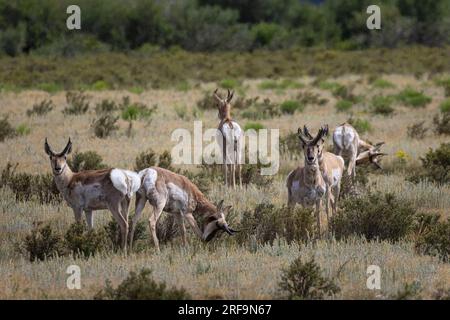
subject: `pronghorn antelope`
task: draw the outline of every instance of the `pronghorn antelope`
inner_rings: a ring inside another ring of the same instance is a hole
[[[130,247],[132,244],[135,227],[142,213],[147,200],[153,208],[149,221],[150,228],[155,246],[159,252],[159,242],[156,232],[156,228],[157,222],[162,212],[164,211],[175,215],[181,227],[183,243],[186,244],[186,231],[184,220],[185,218],[189,224],[200,238],[205,241],[210,241],[220,229],[231,235],[236,231],[229,227],[226,221],[226,216],[231,208],[231,206],[223,207],[223,199],[217,207],[209,201],[197,187],[185,177],[162,168],[156,167],[151,167],[138,172],[141,179],[141,186],[136,195],[136,212],[132,220],[130,235]],[[195,216],[200,217],[204,219],[204,224],[201,229],[198,227]]]
[[[72,143],[70,139],[62,152],[56,154],[52,149],[45,138],[45,151],[49,157],[55,182],[58,189],[73,210],[76,222],[81,222],[83,210],[85,214],[87,223],[89,229],[93,229],[93,218],[92,211],[105,209],[109,209],[120,228],[121,233],[122,247],[126,252],[126,242],[128,234],[128,215],[130,200],[132,196],[140,187],[140,179],[137,173],[131,171],[114,168],[113,169],[91,170],[83,171],[76,173],[71,170],[66,161],[67,155],[72,151]]]
[[[235,93],[228,90],[227,97],[222,99],[218,94],[216,89],[213,95],[219,111],[219,115],[220,123],[218,127],[218,134],[216,135],[216,139],[220,147],[222,154],[225,182],[226,187],[230,184],[235,188],[236,186],[236,168],[237,166],[240,187],[242,187],[242,147],[243,131],[237,122],[231,120],[230,111],[231,107],[230,103]],[[228,168],[232,172],[228,182]]]
[[[303,133],[299,127],[298,136],[302,144],[302,148],[305,156],[304,163],[304,167],[299,167],[288,175],[287,181],[288,195],[288,206],[292,206],[298,203],[305,207],[315,205],[315,210],[319,234],[322,232],[320,214],[322,206],[322,201],[325,197],[327,220],[328,224],[330,217],[329,209],[330,207],[330,201],[333,205],[333,214],[335,214],[340,191],[340,181],[343,173],[344,163],[343,158],[328,152],[323,152],[323,145],[328,132],[328,126],[321,127],[316,137],[312,137],[305,125]]]
[[[385,155],[385,154],[379,152],[380,147],[385,143],[383,142],[378,143],[375,145],[371,145],[360,138],[356,130],[348,123],[344,123],[334,129],[333,135],[334,153],[338,155],[342,155],[347,161],[347,174],[354,179],[356,175],[356,165],[367,162],[373,163],[380,168],[377,157]]]

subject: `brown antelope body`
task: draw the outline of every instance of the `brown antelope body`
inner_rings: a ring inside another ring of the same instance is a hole
[[[236,231],[229,227],[225,218],[231,207],[232,206],[223,207],[223,201],[217,206],[211,203],[195,185],[185,177],[165,169],[157,167],[151,167],[138,172],[141,179],[141,186],[136,195],[136,215],[133,217],[130,238],[132,244],[135,227],[148,200],[153,209],[149,219],[149,223],[154,243],[159,252],[159,241],[156,234],[156,227],[158,219],[163,211],[174,215],[181,227],[183,242],[186,243],[186,232],[184,221],[185,219],[200,238],[205,241],[210,241],[216,234],[220,230],[224,231],[231,235]],[[204,219],[204,224],[201,230],[197,224],[196,218],[200,217]]]
[[[67,203],[72,208],[76,222],[81,222],[83,210],[86,217],[86,221],[89,229],[93,229],[93,211],[98,210],[109,209],[120,228],[122,243],[122,248],[126,251],[126,242],[128,231],[128,213],[131,196],[137,191],[140,186],[140,180],[138,175],[134,172],[115,168],[98,170],[91,170],[79,172],[73,172],[68,165],[66,159],[72,148],[72,144],[70,139],[62,152],[56,154],[45,139],[45,151],[49,157],[55,182],[58,189]]]

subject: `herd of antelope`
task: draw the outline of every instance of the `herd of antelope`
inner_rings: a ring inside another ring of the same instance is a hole
[[[159,251],[159,243],[156,231],[157,222],[163,211],[174,215],[181,228],[183,243],[186,243],[186,235],[185,220],[202,240],[209,241],[220,231],[233,235],[237,231],[231,228],[225,220],[232,206],[224,206],[223,199],[217,206],[208,200],[195,184],[184,176],[159,167],[150,167],[138,172],[116,168],[73,172],[65,160],[72,149],[70,137],[66,147],[59,153],[54,152],[45,138],[45,151],[49,157],[55,182],[59,191],[67,203],[73,210],[76,222],[81,222],[83,211],[89,229],[93,228],[93,211],[106,209],[110,210],[120,229],[122,249],[126,252],[128,243],[132,246],[135,228],[147,202],[153,207],[149,220],[149,226],[156,249]],[[287,206],[293,206],[297,203],[305,207],[315,206],[315,211],[319,237],[322,233],[321,216],[322,207],[324,202],[327,221],[327,225],[332,213],[336,215],[341,183],[345,166],[344,157],[347,162],[347,175],[354,179],[356,165],[364,163],[372,163],[380,169],[379,158],[385,154],[379,151],[383,142],[372,145],[362,140],[354,128],[347,122],[336,127],[333,133],[334,154],[323,149],[329,130],[328,125],[322,126],[314,137],[305,126],[298,129],[298,138],[304,154],[304,164],[289,173],[286,182],[288,193]],[[228,91],[227,97],[223,98],[215,90],[213,94],[218,111],[220,121],[217,139],[222,151],[225,185],[236,188],[236,175],[239,179],[239,184],[242,188],[241,173],[241,162],[243,131],[237,122],[231,119],[230,111],[233,92]],[[128,217],[131,198],[136,193],[136,204],[135,213],[130,224]],[[197,223],[200,216],[204,224],[200,228]]]

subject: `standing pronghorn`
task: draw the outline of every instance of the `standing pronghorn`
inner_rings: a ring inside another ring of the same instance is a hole
[[[218,127],[218,134],[215,136],[222,152],[222,156],[225,180],[224,182],[227,187],[230,183],[235,189],[236,185],[236,168],[237,166],[240,187],[242,187],[242,146],[243,132],[239,124],[231,119],[230,113],[231,107],[230,103],[233,97],[234,92],[228,90],[227,97],[223,99],[217,93],[218,89],[216,89],[213,95],[216,101],[217,107],[219,111],[218,116],[219,114],[220,123]],[[228,168],[231,172],[230,181],[228,181]]]
[[[344,123],[334,129],[333,135],[334,153],[343,156],[347,161],[347,175],[351,176],[354,179],[356,175],[356,165],[367,161],[373,163],[379,168],[378,157],[386,154],[379,152],[380,147],[385,143],[383,142],[378,143],[375,145],[371,145],[360,138],[356,130],[348,123]],[[361,152],[365,150],[366,152]]]
[[[49,157],[55,182],[58,189],[73,211],[77,222],[81,222],[83,210],[85,212],[86,220],[89,229],[93,229],[93,218],[92,211],[105,209],[109,209],[119,226],[121,231],[122,249],[126,250],[126,243],[128,232],[128,215],[130,200],[132,196],[140,187],[140,179],[137,173],[116,168],[112,169],[92,170],[83,171],[76,173],[71,170],[66,161],[67,155],[72,151],[72,144],[70,138],[66,146],[62,152],[56,154],[52,149],[45,138],[45,151]]]
[[[188,179],[184,176],[159,167],[150,167],[139,172],[142,183],[136,195],[136,212],[132,220],[130,235],[130,247],[132,244],[135,228],[147,201],[149,202],[153,209],[149,221],[150,228],[155,246],[159,252],[159,242],[156,232],[156,226],[161,213],[164,211],[175,215],[181,227],[183,243],[186,244],[186,229],[184,223],[184,219],[186,219],[197,235],[204,241],[210,241],[220,229],[231,235],[236,231],[229,227],[225,218],[232,206],[223,207],[223,199],[217,207],[209,201],[197,187]],[[204,224],[201,230],[198,226],[194,215],[204,219]]]
[[[298,132],[298,136],[302,144],[302,148],[304,153],[304,167],[299,167],[295,170],[289,173],[287,180],[288,196],[288,205],[292,206],[298,203],[304,206],[316,205],[316,217],[318,226],[319,236],[322,232],[320,214],[323,198],[325,198],[327,221],[327,225],[330,219],[330,203],[332,203],[332,213],[335,215],[340,191],[340,182],[342,177],[344,166],[344,160],[340,157],[328,152],[323,152],[323,145],[328,132],[328,126],[321,127],[316,137],[312,137],[305,125],[303,133],[299,127]]]

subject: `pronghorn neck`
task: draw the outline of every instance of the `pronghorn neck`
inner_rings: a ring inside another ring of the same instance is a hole
[[[208,217],[214,215],[217,211],[217,207],[213,204],[202,194],[197,196],[197,204],[195,212],[202,215],[204,217]]]
[[[59,191],[64,194],[64,190],[67,189],[68,186],[73,177],[74,174],[67,163],[66,164],[62,173],[58,175],[54,174],[54,180],[56,184]]]
[[[305,163],[305,167],[304,168],[305,172],[304,179],[304,184],[307,186],[316,186],[322,183],[322,176],[320,172],[320,168],[318,164],[309,164]]]

